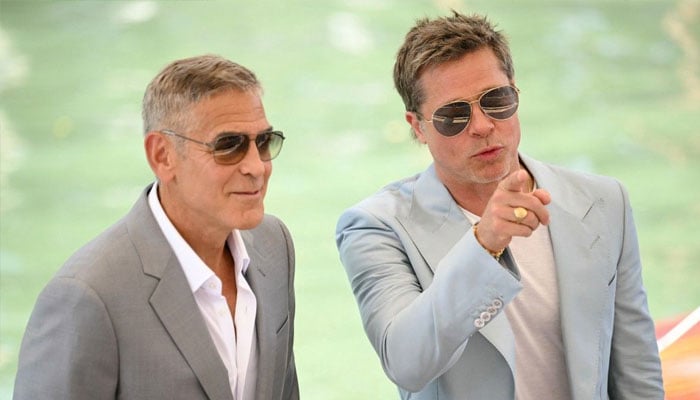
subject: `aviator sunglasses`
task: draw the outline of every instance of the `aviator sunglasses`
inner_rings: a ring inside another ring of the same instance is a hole
[[[270,161],[279,155],[285,138],[281,131],[271,131],[260,133],[252,139],[247,135],[243,134],[224,134],[218,137],[213,142],[204,142],[182,135],[170,130],[162,130],[161,132],[167,135],[174,136],[183,139],[205,146],[212,155],[216,163],[223,165],[229,165],[238,163],[244,158],[249,148],[250,141],[254,140],[260,157],[261,161]]]
[[[454,136],[462,132],[468,125],[471,119],[472,111],[472,104],[477,103],[485,115],[494,120],[505,120],[513,116],[517,110],[519,102],[518,89],[513,86],[508,85],[490,89],[482,92],[476,100],[470,101],[463,100],[452,102],[442,106],[435,110],[430,120],[424,120],[427,122],[431,122],[437,131],[441,134],[449,137]],[[423,118],[422,114],[415,112],[419,117]]]

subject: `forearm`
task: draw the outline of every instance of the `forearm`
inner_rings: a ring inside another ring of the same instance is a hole
[[[505,306],[520,290],[520,284],[488,255],[482,254],[482,249],[472,248],[453,252],[446,257],[437,268],[433,282],[404,308],[393,316],[389,315],[383,331],[376,333],[374,341],[384,367],[391,379],[405,389],[417,391],[452,367],[461,356],[470,337],[482,327],[477,325],[482,315],[497,300]],[[458,246],[467,245],[468,240],[463,240]],[[502,308],[495,311],[501,312]]]
[[[469,230],[441,260],[438,265],[428,266],[419,254],[401,241],[395,234],[364,216],[364,220],[354,221],[355,225],[344,230],[339,243],[339,249],[361,312],[366,331],[381,360],[387,375],[399,386],[411,391],[417,391],[451,367],[461,355],[470,336],[478,330],[475,321],[497,298],[504,304],[511,300],[521,288],[517,280],[481,248]],[[435,276],[418,278],[422,271],[432,270]]]

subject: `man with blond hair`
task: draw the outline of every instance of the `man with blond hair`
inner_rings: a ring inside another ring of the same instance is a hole
[[[513,64],[506,39],[484,17],[455,14],[447,17],[420,20],[408,33],[395,62],[394,81],[406,107],[405,117],[418,141],[429,148],[434,162],[422,173],[391,184],[347,211],[338,219],[337,246],[357,300],[366,332],[389,378],[398,386],[402,399],[423,400],[528,400],[663,399],[660,362],[642,280],[640,258],[631,208],[625,188],[614,179],[570,171],[532,159],[520,152],[519,93],[515,80]]]

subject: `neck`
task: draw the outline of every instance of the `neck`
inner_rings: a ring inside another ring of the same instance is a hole
[[[476,215],[481,216],[485,209],[487,204],[499,184],[495,183],[459,185],[452,185],[448,190],[459,206]]]
[[[170,201],[171,197],[164,186],[159,186],[160,203],[165,213],[178,232],[194,251],[204,262],[208,266],[215,271],[221,266],[231,264],[227,261],[232,258],[227,246],[227,241],[230,231],[225,231],[212,224],[202,224],[194,218],[188,213],[182,212],[182,207],[177,207],[175,203]]]
[[[204,246],[200,245],[195,247],[194,245],[190,244],[192,248],[203,261],[216,275],[220,277],[222,276],[222,272],[230,270],[233,260],[231,253],[226,243],[220,246]]]
[[[476,215],[481,216],[485,210],[487,205],[500,182],[500,181],[484,183],[473,183],[475,182],[446,184],[448,190],[459,206]],[[520,163],[520,169],[524,169],[528,174],[528,180],[526,186],[530,192],[534,187],[534,179],[524,166]],[[515,170],[510,172],[507,176],[516,171]]]

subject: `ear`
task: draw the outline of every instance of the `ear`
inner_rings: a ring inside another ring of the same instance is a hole
[[[418,115],[414,112],[407,111],[405,114],[405,118],[411,127],[418,141],[423,144],[427,143],[424,133],[422,129],[423,125],[418,117]]]
[[[152,170],[160,182],[166,183],[174,178],[175,174],[175,167],[177,160],[177,156],[175,147],[172,142],[167,139],[159,132],[152,131],[147,133],[144,139],[144,146],[147,160]]]

